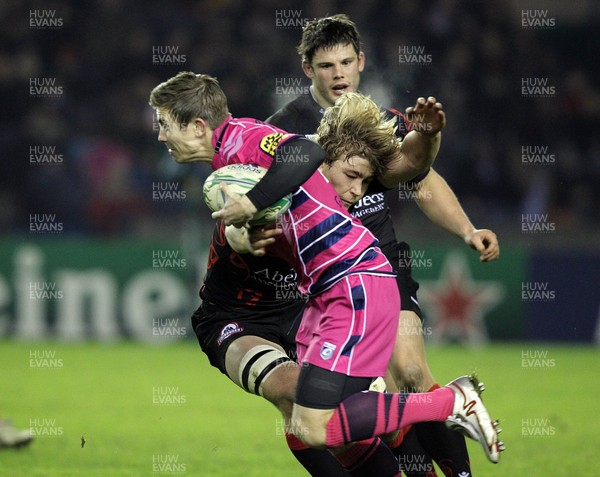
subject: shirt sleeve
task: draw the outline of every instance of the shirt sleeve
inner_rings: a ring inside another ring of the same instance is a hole
[[[314,174],[326,157],[325,151],[316,143],[300,136],[295,136],[277,147],[275,156],[266,174],[247,194],[248,198],[259,211],[274,203],[290,193],[294,192]]]
[[[407,184],[416,184],[420,182],[429,174],[430,170],[430,168],[428,168],[428,169],[411,179],[405,182],[405,186]]]

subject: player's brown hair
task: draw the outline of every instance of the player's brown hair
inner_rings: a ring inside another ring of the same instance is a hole
[[[227,99],[216,78],[207,75],[184,71],[157,86],[151,91],[149,103],[153,108],[166,110],[176,122],[186,125],[195,118],[203,118],[213,130],[225,120],[229,113]]]
[[[334,15],[322,18],[317,18],[308,22],[303,29],[301,41],[297,47],[297,51],[303,61],[311,63],[315,53],[320,48],[329,49],[339,44],[346,45],[351,44],[357,55],[360,53],[360,36],[355,23],[351,21],[347,15],[343,14]]]
[[[335,105],[326,110],[317,131],[317,141],[327,153],[326,164],[330,164],[336,160],[348,158],[352,156],[359,156],[368,160],[376,175],[384,172],[388,164],[399,152],[400,142],[395,133],[394,119],[386,119],[385,114],[371,99],[359,93],[348,92],[337,99]]]

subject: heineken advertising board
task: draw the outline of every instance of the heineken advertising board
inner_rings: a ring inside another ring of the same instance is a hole
[[[44,339],[109,341],[119,339],[130,339],[161,343],[193,336],[188,319],[199,303],[198,290],[206,265],[206,253],[188,253],[176,244],[155,243],[151,241],[62,239],[49,239],[33,241],[8,239],[0,241],[0,337],[34,340]],[[481,344],[491,340],[530,340],[598,342],[600,258],[591,254],[575,253],[533,252],[517,247],[503,246],[500,260],[489,263],[479,263],[478,254],[465,247],[451,248],[430,245],[401,253],[399,266],[411,265],[414,276],[419,282],[418,298],[425,317],[423,332],[426,342],[459,342],[467,344]],[[208,246],[195,245],[195,250],[207,250]]]
[[[125,337],[145,341],[166,341],[189,335],[189,317],[197,303],[197,268],[176,246],[140,241],[108,241],[65,239],[48,239],[33,242],[10,240],[0,241],[0,336],[10,336],[21,339],[46,339],[77,340],[92,339],[108,341]]]

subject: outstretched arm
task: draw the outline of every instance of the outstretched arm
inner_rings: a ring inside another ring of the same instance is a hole
[[[396,158],[388,164],[387,170],[379,179],[384,186],[392,188],[403,182],[411,179],[431,167],[439,150],[441,139],[441,131],[446,123],[446,119],[442,104],[433,97],[429,97],[426,101],[423,97],[417,99],[416,105],[406,109],[406,118],[410,126],[411,130],[405,137],[401,144]]]
[[[499,257],[499,246],[496,234],[488,229],[476,229],[471,222],[460,204],[457,198],[447,183],[435,170],[431,169],[425,178],[417,184],[417,195],[416,202],[428,218],[434,223],[460,238],[473,249],[480,253],[480,261],[484,262],[493,261]]]

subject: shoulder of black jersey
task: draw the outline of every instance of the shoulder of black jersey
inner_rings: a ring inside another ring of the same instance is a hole
[[[320,106],[315,102],[311,95],[307,94],[298,97],[286,104],[265,121],[289,132],[300,134],[311,134],[315,133],[322,114]]]
[[[291,114],[294,109],[294,102],[297,100],[294,100],[287,103],[280,108],[274,113],[265,120],[266,123],[272,124],[279,127],[283,127],[280,125],[287,120],[288,120]]]

